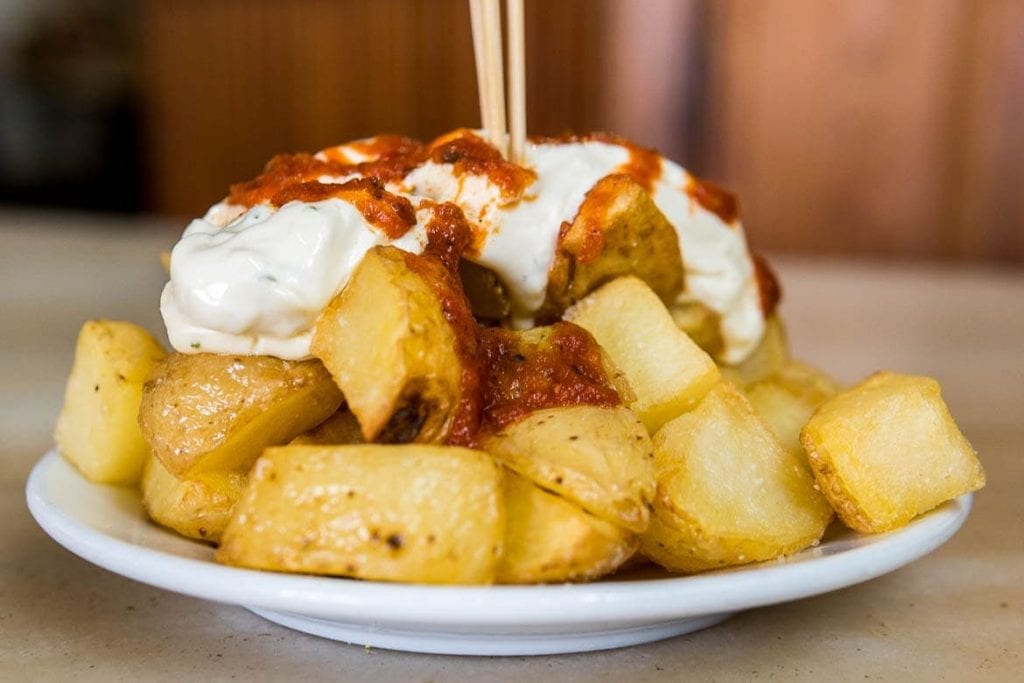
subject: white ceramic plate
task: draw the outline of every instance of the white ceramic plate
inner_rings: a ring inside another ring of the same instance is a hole
[[[834,527],[819,546],[782,560],[690,577],[673,577],[647,570],[595,583],[536,586],[455,587],[393,584],[253,571],[217,565],[211,547],[181,538],[147,521],[136,490],[91,484],[52,450],[40,460],[29,477],[26,494],[30,510],[43,529],[66,549],[99,566],[138,581],[199,598],[244,606],[265,618],[294,629],[337,640],[383,648],[447,654],[498,655],[532,655],[607,649],[657,640],[707,627],[741,610],[810,596],[852,585],[892,571],[932,551],[950,538],[963,523],[971,508],[971,495],[954,500],[893,533],[864,537]]]

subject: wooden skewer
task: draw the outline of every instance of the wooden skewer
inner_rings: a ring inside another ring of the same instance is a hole
[[[505,156],[520,164],[524,163],[526,138],[525,47],[524,0],[507,0],[508,34],[508,53],[509,109],[506,108],[500,0],[469,0],[482,125],[490,142]],[[511,122],[511,136],[506,126],[506,120]],[[511,156],[509,147],[511,141]]]
[[[492,124],[488,129],[488,134],[493,145],[499,149],[503,156],[507,157],[507,136],[501,25],[500,0],[481,0],[483,7],[482,17],[486,73],[488,96],[488,107]]]
[[[510,147],[510,159],[517,164],[523,164],[525,160],[526,124],[525,58],[524,9],[523,0],[507,0],[509,93]]]
[[[488,104],[489,85],[487,81],[488,70],[485,65],[486,58],[484,46],[482,7],[482,0],[469,0],[472,33],[477,80],[479,103],[481,118],[481,128],[489,133],[493,125]]]

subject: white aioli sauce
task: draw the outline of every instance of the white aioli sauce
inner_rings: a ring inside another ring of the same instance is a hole
[[[193,221],[172,253],[171,281],[162,295],[161,308],[172,345],[179,351],[266,354],[293,360],[308,357],[310,338],[317,316],[346,282],[366,251],[379,244],[389,244],[419,254],[426,243],[423,211],[417,226],[395,242],[368,223],[356,208],[339,198],[314,203],[292,202],[278,209],[261,205],[248,210],[224,204],[214,205],[203,219]],[[506,197],[486,176],[456,175],[452,165],[426,162],[388,190],[412,197],[454,202],[487,236],[475,261],[495,271],[507,286],[518,326],[529,326],[533,314],[543,303],[561,224],[574,219],[588,191],[603,177],[620,171],[631,155],[626,147],[604,141],[527,144],[526,163],[538,176],[521,197]],[[720,360],[739,363],[758,344],[765,327],[754,269],[739,221],[729,226],[685,192],[691,177],[680,166],[663,158],[661,175],[655,183],[652,198],[678,233],[687,283],[680,302],[698,301],[719,314],[724,345]],[[351,179],[324,177],[319,182],[331,183]]]
[[[346,282],[367,251],[378,245],[391,243],[407,251],[421,253],[427,238],[421,222],[396,242],[368,223],[358,209],[339,198],[310,203],[291,202],[277,209],[259,204],[223,226],[206,219],[193,220],[171,253],[171,279],[161,295],[161,309],[172,346],[180,351],[271,355],[287,359],[308,358],[311,333],[317,317]],[[214,217],[229,216],[237,211],[220,208]]]

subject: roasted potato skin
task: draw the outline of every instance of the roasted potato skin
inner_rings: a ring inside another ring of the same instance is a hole
[[[187,537],[217,544],[230,519],[235,504],[245,490],[247,479],[246,474],[235,472],[204,472],[188,478],[180,479],[169,472],[158,458],[150,456],[147,461],[141,483],[142,500],[144,508],[152,520]]]
[[[235,356],[204,353],[198,354],[174,353],[156,366],[145,386],[138,417],[142,432],[153,453],[172,474],[181,477],[202,472],[247,472],[265,447],[282,444],[322,422],[339,408],[343,397],[320,361],[287,361],[267,356]]]
[[[456,275],[433,257],[410,254],[393,247],[374,247],[364,258],[343,290],[331,302],[317,322],[311,346],[313,355],[321,359],[344,393],[350,410],[356,415],[367,442],[472,444],[477,427],[481,397],[479,362],[476,357],[476,325]]]
[[[504,552],[497,572],[497,582],[510,584],[545,583],[592,580],[614,571],[632,556],[638,546],[637,537],[623,528],[595,517],[576,505],[538,486],[529,480],[511,471],[506,471],[503,480],[503,493],[506,509],[506,526]]]
[[[654,485],[653,453],[649,436],[641,421],[627,408],[582,405],[538,410],[482,439],[484,448],[508,468],[581,507],[597,517],[634,532],[646,530]]]
[[[634,275],[647,283],[665,303],[673,301],[684,288],[684,272],[677,233],[658,208],[644,187],[627,174],[613,174],[602,179],[588,192],[573,222],[563,226],[552,267],[545,301],[537,315],[539,322],[550,322],[559,318],[564,310],[603,284],[621,276]]]
[[[803,428],[800,440],[807,452],[816,480],[843,522],[852,529],[866,533],[884,532],[902,526],[915,517],[955,497],[979,489],[985,485],[985,472],[973,448],[957,427],[942,397],[939,382],[927,377],[878,372],[854,387],[835,396],[821,406]]]
[[[832,516],[832,510],[816,486],[804,462],[781,447],[770,430],[738,390],[726,382],[715,387],[695,409],[666,424],[654,437],[657,486],[650,526],[641,537],[641,553],[670,570],[688,573],[770,559],[799,551],[821,538]]]
[[[485,584],[494,582],[502,553],[505,517],[501,488],[501,470],[486,453],[459,448],[416,444],[415,445],[289,446],[267,449],[251,473],[249,486],[223,536],[216,560],[227,564],[265,570],[335,575],[373,580],[424,583]]]
[[[60,453],[89,479],[98,483],[133,484],[138,481],[149,452],[136,418],[142,397],[144,383],[152,369],[167,353],[145,329],[131,323],[106,320],[93,320],[85,323],[80,330],[76,345],[74,364],[67,382],[63,406],[55,430],[55,440]]]

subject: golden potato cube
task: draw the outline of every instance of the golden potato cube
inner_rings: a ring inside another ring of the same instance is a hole
[[[644,427],[633,413],[624,407],[572,406],[539,410],[485,438],[483,447],[509,468],[541,486],[573,502],[600,518],[635,532],[643,531],[648,525],[648,509],[653,491],[654,478],[653,457],[650,439]]]
[[[479,415],[479,380],[476,362],[476,324],[457,279],[437,261],[389,247],[376,247],[367,253],[340,294],[333,299],[318,320],[311,345],[312,354],[322,360],[344,394],[350,411],[357,417],[366,440],[390,443],[445,443],[453,438],[463,443]]]
[[[758,345],[745,360],[735,365],[722,365],[720,369],[725,379],[741,387],[769,378],[779,372],[790,358],[786,331],[781,319],[776,315],[767,319],[764,336]]]
[[[869,533],[891,530],[950,499],[981,488],[985,483],[984,471],[971,446],[959,430],[942,398],[939,384],[932,378],[879,372],[822,405],[803,429],[801,439],[818,482],[843,522],[853,529]]]
[[[609,283],[579,302],[566,313],[566,319],[589,331],[610,356],[613,362],[625,375],[636,397],[629,407],[638,414],[649,431],[653,433],[665,423],[695,405],[721,378],[713,360],[680,330],[659,298],[645,283],[635,277],[625,277]]]
[[[759,381],[747,387],[744,392],[753,406],[769,425],[785,449],[806,458],[799,440],[801,430],[818,407],[840,390],[839,385],[821,371],[797,361],[789,361],[778,373],[767,379]]]
[[[677,233],[659,209],[645,188],[630,176],[623,174],[613,174],[599,180],[587,194],[572,223],[560,234],[552,266],[549,271],[546,298],[536,318],[548,323],[559,318],[565,309],[603,284],[618,277],[632,275],[647,283],[662,301],[669,302],[675,299],[684,286],[684,271]]]
[[[498,569],[497,582],[512,584],[593,580],[613,571],[631,557],[638,545],[637,537],[624,529],[593,516],[578,506],[540,488],[529,480],[510,471],[506,471],[503,484],[506,518],[504,553]]]
[[[672,571],[691,572],[765,560],[793,553],[815,543],[823,534],[833,512],[817,488],[804,462],[781,447],[770,430],[736,388],[724,382],[713,389],[696,408],[665,425],[654,437],[657,486],[650,527],[641,537],[641,553]]]
[[[229,521],[235,504],[245,490],[247,478],[245,474],[233,472],[204,472],[188,478],[180,479],[169,472],[158,458],[150,456],[147,460],[141,484],[143,505],[150,519],[187,537],[217,543]]]
[[[224,534],[216,558],[222,563],[264,570],[335,575],[374,580],[426,583],[475,584],[494,582],[502,551],[505,521],[501,487],[501,470],[486,453],[461,448],[421,445],[372,445],[346,446],[286,446],[267,449],[251,471],[249,486]]]
[[[64,403],[56,425],[55,438],[58,450],[90,480],[100,483],[132,484],[139,480],[148,451],[137,421],[144,383],[152,368],[167,353],[147,331],[132,323],[103,320],[87,321],[79,331],[73,366],[67,382]]]
[[[282,444],[322,422],[338,409],[343,397],[320,361],[287,361],[267,356],[237,356],[202,353],[198,354],[172,354],[156,366],[144,390],[138,417],[144,436],[154,454],[173,475],[183,477],[205,472],[247,472],[265,447]]]

